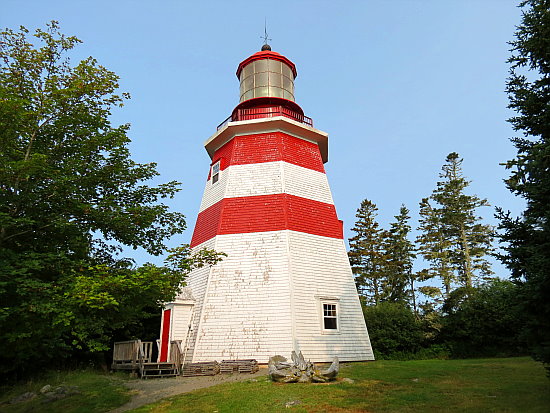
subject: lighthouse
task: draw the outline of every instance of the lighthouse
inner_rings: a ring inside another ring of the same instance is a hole
[[[328,134],[313,127],[312,121],[295,101],[294,81],[298,73],[293,62],[273,50],[267,44],[239,64],[236,74],[240,84],[240,102],[204,145],[211,161],[205,168],[208,172],[204,192],[191,242],[194,251],[206,248],[225,253],[226,257],[216,265],[193,270],[188,277],[186,287],[174,302],[165,304],[161,322],[160,361],[169,359],[169,342],[179,340],[186,363],[230,359],[255,359],[260,363],[267,363],[270,356],[279,354],[288,357],[292,351],[302,352],[307,359],[318,362],[331,361],[335,355],[342,361],[374,360],[373,353],[343,239],[343,223],[338,219],[324,167],[328,159]]]

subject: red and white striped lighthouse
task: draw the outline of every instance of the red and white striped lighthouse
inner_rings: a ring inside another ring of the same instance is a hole
[[[342,222],[338,219],[323,164],[328,160],[328,134],[317,129],[294,100],[294,80],[297,74],[295,66],[288,58],[265,47],[240,63],[236,72],[240,82],[240,102],[229,117],[205,143],[211,162],[204,193],[191,243],[193,249],[210,248],[228,255],[214,267],[195,270],[189,275],[185,292],[173,302],[166,304],[161,327],[161,362],[168,358],[168,342],[181,339],[185,361],[192,362],[231,359],[255,358],[262,364],[277,353],[288,357],[293,350],[302,351],[305,357],[314,361],[330,361],[335,355],[344,361],[373,360],[373,355],[344,243]]]

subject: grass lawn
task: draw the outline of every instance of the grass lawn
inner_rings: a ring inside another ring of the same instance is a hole
[[[125,374],[104,374],[91,370],[52,372],[43,377],[17,386],[0,388],[0,412],[5,413],[37,412],[44,413],[81,413],[106,412],[127,402],[130,398],[129,391],[121,384],[129,376]],[[39,394],[41,388],[47,384],[54,388],[58,386],[76,386],[80,394],[75,394],[60,400],[48,401],[46,397],[41,395],[29,401],[12,404],[6,403],[11,399],[26,392],[34,392]]]
[[[139,412],[168,413],[173,412],[213,413],[236,412],[306,412],[310,413],[335,412],[550,412],[550,383],[542,366],[528,358],[505,358],[499,359],[397,361],[380,361],[368,363],[355,363],[342,366],[339,378],[353,378],[354,383],[338,382],[330,384],[275,384],[263,378],[242,382],[228,383],[163,400],[132,411]],[[300,401],[291,407],[284,406],[291,401]]]

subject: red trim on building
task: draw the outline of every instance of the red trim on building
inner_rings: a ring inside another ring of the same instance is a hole
[[[223,205],[223,200],[222,200],[199,213],[194,230],[191,243],[192,247],[200,244],[212,238],[217,235],[222,211]]]
[[[343,239],[343,227],[341,221],[338,219],[334,205],[286,194],[230,198],[224,198],[219,202],[199,213],[191,243],[192,248],[218,235],[288,230],[334,238]]]
[[[223,170],[232,165],[239,165],[279,161],[284,161],[299,166],[320,172],[325,173],[323,162],[319,148],[317,144],[280,132],[274,132],[261,134],[237,136],[217,150],[212,159],[212,164],[221,159],[220,169]]]
[[[256,60],[269,59],[280,61],[288,65],[291,69],[295,79],[297,76],[297,72],[296,67],[294,63],[284,56],[276,52],[270,51],[261,51],[255,53],[240,63],[236,72],[237,78],[240,78],[240,74],[244,67]]]
[[[237,105],[233,111],[231,117],[233,121],[248,120],[246,119],[241,119],[238,111],[244,109],[256,108],[265,107],[274,107],[281,106],[289,109],[295,112],[300,116],[304,116],[304,113],[301,107],[295,102],[284,98],[268,96],[258,97],[249,99],[242,102]]]
[[[170,309],[164,310],[163,315],[162,329],[161,336],[161,344],[160,355],[159,362],[166,362],[168,357],[169,337],[171,321],[171,311]]]

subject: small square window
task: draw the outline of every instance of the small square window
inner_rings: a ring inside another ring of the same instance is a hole
[[[338,330],[337,313],[337,304],[331,304],[323,303],[323,326],[325,330]]]
[[[212,179],[212,184],[216,184],[219,180],[220,168],[220,163],[218,160],[212,167],[212,171],[211,175]]]

